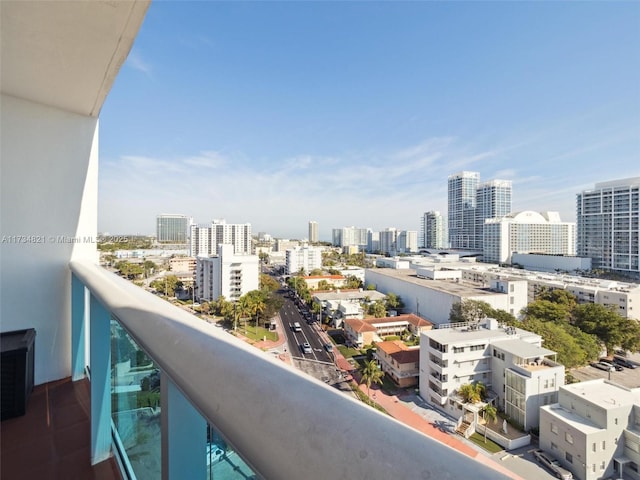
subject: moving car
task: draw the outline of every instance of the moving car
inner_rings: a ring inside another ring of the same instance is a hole
[[[306,342],[301,345],[301,350],[302,350],[304,354],[310,354],[312,353],[312,349],[309,343]]]
[[[558,478],[565,480],[572,480],[573,476],[571,472],[562,467],[557,460],[554,459],[549,456],[542,450],[538,449],[533,452],[533,454],[537,461],[543,465],[553,473]]]
[[[329,343],[325,343],[327,344],[324,344],[324,349],[329,353],[333,353],[333,345]]]
[[[294,332],[300,332],[302,331],[301,326],[299,322],[295,322],[292,327]]]

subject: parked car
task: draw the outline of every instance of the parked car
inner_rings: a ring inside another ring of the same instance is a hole
[[[549,456],[542,450],[538,449],[533,452],[533,454],[537,461],[543,465],[553,473],[558,478],[564,480],[572,480],[573,476],[571,472],[561,466],[558,461],[554,459]]]
[[[325,344],[324,345],[324,349],[329,353],[333,353],[333,345],[331,343],[327,343]]]
[[[605,371],[615,371],[615,368],[611,365],[607,363],[601,362],[593,362],[595,363],[591,363],[591,366],[598,369]]]
[[[303,353],[306,354],[310,354],[312,353],[312,349],[309,343],[305,342],[300,346]]]
[[[600,363],[604,363],[611,366],[612,367],[617,371],[622,371],[623,369],[623,367],[622,366],[615,363],[614,361],[607,358],[601,358],[600,361]]]
[[[613,362],[616,364],[626,368],[633,369],[637,368],[638,366],[636,363],[622,356],[615,355],[613,358]]]

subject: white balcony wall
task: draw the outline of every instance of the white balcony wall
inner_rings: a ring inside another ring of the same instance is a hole
[[[70,375],[71,335],[70,331],[71,305],[69,261],[73,259],[96,259],[98,156],[98,119],[73,113],[2,94],[0,108],[0,156],[1,160],[0,223],[2,239],[0,261],[0,319],[2,331],[36,328],[35,359],[35,383],[40,384]]]

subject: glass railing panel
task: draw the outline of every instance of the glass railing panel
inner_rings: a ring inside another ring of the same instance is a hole
[[[126,332],[117,321],[111,320],[111,351],[112,419],[137,480],[153,480],[161,478],[161,430],[160,407],[160,371],[149,357]]]
[[[258,479],[256,475],[251,469],[229,445],[225,441],[218,430],[211,425],[207,426],[207,434],[206,463],[207,466],[206,480],[237,480]]]

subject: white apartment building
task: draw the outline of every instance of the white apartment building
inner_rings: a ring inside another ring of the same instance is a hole
[[[378,291],[386,294],[393,293],[399,296],[405,305],[404,312],[414,314],[428,319],[436,325],[449,323],[449,317],[452,306],[466,299],[484,301],[496,309],[500,309],[510,313],[517,317],[522,309],[527,305],[527,282],[519,280],[510,280],[494,279],[484,285],[474,284],[467,282],[452,280],[437,280],[431,279],[426,275],[419,276],[414,269],[406,269],[375,268],[365,270],[365,285],[373,284]]]
[[[445,217],[441,215],[439,211],[428,211],[430,212],[425,212],[421,218],[421,226],[418,240],[420,248],[430,248],[443,249],[448,247],[448,239],[447,222]]]
[[[359,228],[351,226],[352,227],[345,227],[332,230],[332,244],[335,246],[345,247],[350,246],[356,246],[366,248],[368,241],[368,229],[364,228]]]
[[[578,303],[597,303],[611,308],[623,317],[640,320],[640,284],[597,279],[546,272],[537,272],[479,264],[466,264],[460,263],[453,267],[462,271],[462,280],[486,286],[493,279],[524,280],[527,284],[527,302],[534,301],[543,289],[558,289],[567,290],[577,297]]]
[[[303,271],[307,274],[313,270],[322,268],[322,254],[323,248],[319,247],[304,246],[302,247],[298,246],[294,248],[286,250],[285,269],[286,274],[291,275]]]
[[[574,256],[545,254],[523,253],[513,253],[511,257],[511,263],[527,270],[531,270],[541,272],[555,272],[560,271],[562,272],[573,273],[581,271],[588,271],[592,269],[592,258]]]
[[[507,180],[500,180],[496,179],[485,182],[479,185],[476,191],[475,233],[478,243],[477,248],[483,248],[484,244],[484,227],[486,219],[498,218],[509,214],[512,210],[512,182]]]
[[[310,243],[316,243],[319,241],[319,237],[318,224],[316,221],[310,221],[308,225],[308,239]]]
[[[558,212],[542,212],[524,211],[509,214],[498,218],[491,218],[484,220],[483,243],[483,261],[491,263],[511,263],[512,253],[534,253],[568,255],[575,255],[575,223],[567,222],[562,222]]]
[[[473,249],[477,248],[475,228],[476,194],[476,190],[480,181],[480,173],[464,171],[448,176],[448,236],[451,247],[455,249]]]
[[[540,415],[540,447],[557,459],[563,466],[572,471],[574,478],[581,480],[593,480],[605,478],[640,479],[640,388],[629,389],[603,379],[598,379],[566,385],[560,388],[557,403],[541,407]]]
[[[596,183],[594,189],[583,191],[577,195],[577,246],[578,255],[593,258],[593,268],[615,270],[640,276],[640,177],[636,177],[606,182]]]
[[[380,253],[385,254],[389,254],[394,255],[398,252],[397,247],[398,230],[395,228],[386,228],[385,230],[379,232],[379,249]]]
[[[416,253],[418,250],[418,231],[400,231],[397,237],[397,253]]]
[[[251,224],[227,224],[225,220],[215,220],[210,224],[192,225],[190,229],[190,256],[205,256],[217,255],[219,244],[228,244],[233,245],[235,254],[252,254],[252,233]]]
[[[218,248],[218,254],[210,257],[196,257],[196,297],[201,301],[213,301],[223,295],[228,301],[235,301],[248,292],[259,288],[259,258],[255,255],[233,253],[233,245],[220,244]]]
[[[162,214],[157,216],[156,223],[156,238],[158,243],[187,243],[190,227],[193,221],[192,217],[174,214]]]
[[[456,324],[422,332],[421,336],[420,375],[420,394],[423,399],[459,419],[464,413],[465,405],[456,392],[464,384],[482,382],[487,388],[490,397],[496,406],[527,431],[538,426],[540,406],[557,402],[557,389],[564,384],[564,366],[555,362],[555,352],[542,347],[542,337],[533,333],[512,327],[501,327],[495,319],[486,319],[478,325]]]

